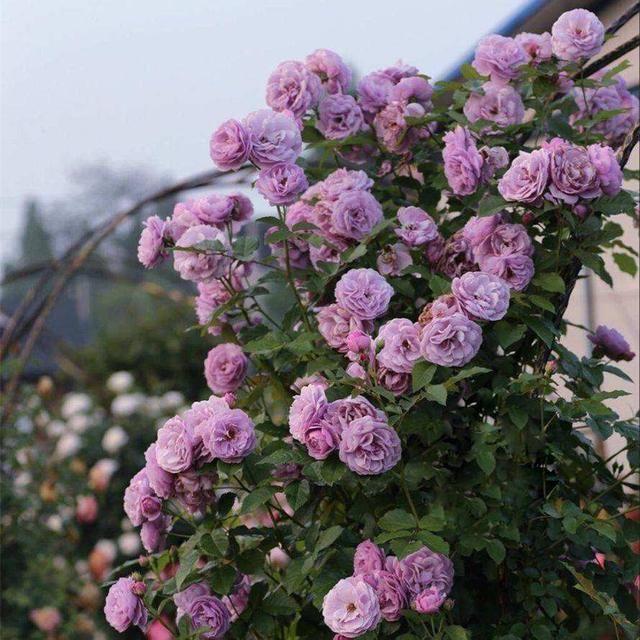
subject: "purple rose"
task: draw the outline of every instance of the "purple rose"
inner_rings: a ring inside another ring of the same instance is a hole
[[[164,424],[158,432],[155,451],[157,464],[168,473],[178,473],[189,469],[193,463],[195,439],[191,430],[180,417],[175,416]]]
[[[584,130],[584,126],[576,125],[578,121],[587,119],[591,120],[603,111],[611,111],[624,110],[622,112],[589,125],[590,131],[604,136],[608,144],[616,148],[623,144],[626,137],[638,122],[640,109],[638,97],[628,91],[625,80],[620,76],[614,76],[614,83],[607,86],[587,87],[573,90],[573,97],[578,107],[578,111],[570,115],[570,123],[575,126],[579,126],[579,130]],[[604,76],[605,70],[593,75],[592,79],[599,80]]]
[[[173,496],[173,488],[174,476],[170,473],[166,471],[158,464],[156,454],[157,445],[153,442],[145,452],[145,458],[146,462],[145,469],[147,480],[152,491],[161,498],[168,499]]]
[[[335,289],[336,301],[340,306],[362,320],[372,320],[386,313],[394,290],[376,270],[366,268],[352,269],[344,274],[338,282]]]
[[[502,128],[521,123],[524,118],[524,105],[518,91],[509,85],[493,82],[483,84],[483,94],[474,93],[470,95],[465,104],[463,111],[468,120],[472,123],[482,119],[490,121]]]
[[[343,431],[339,451],[340,460],[346,464],[348,468],[360,475],[375,475],[383,473],[394,467],[401,458],[401,443],[397,434],[385,421],[367,416],[352,421]]]
[[[417,247],[436,239],[438,235],[438,229],[436,224],[431,216],[421,209],[417,207],[410,206],[408,207],[402,207],[398,210],[397,217],[400,227],[395,229],[395,233],[404,243],[410,247]]]
[[[406,64],[399,60],[393,66],[383,69],[382,72],[392,79],[395,84],[399,83],[403,78],[407,78],[415,76],[418,74],[418,69],[411,65]]]
[[[539,149],[529,153],[521,151],[519,156],[513,160],[511,166],[499,181],[498,189],[503,198],[508,201],[531,203],[538,201],[545,191],[549,180],[549,172],[550,158],[548,152],[544,149]]]
[[[614,196],[618,194],[622,188],[623,174],[615,153],[611,147],[598,144],[593,144],[588,147],[588,151],[589,157],[596,171],[599,180],[600,188],[605,195],[610,196]]]
[[[206,425],[208,420],[217,416],[220,412],[228,410],[230,407],[226,400],[217,396],[212,395],[208,400],[196,402],[191,405],[191,408],[184,413],[183,418],[184,422],[194,435],[194,453],[197,464],[211,462],[214,457],[205,449],[202,441],[203,437],[203,430],[207,429]]]
[[[217,458],[227,463],[237,463],[249,455],[255,448],[257,443],[254,424],[246,413],[239,409],[227,409],[221,411],[201,424],[199,431],[201,435],[204,448],[213,458]]]
[[[234,584],[232,591],[229,595],[222,598],[222,601],[229,612],[231,622],[235,622],[247,607],[249,603],[249,599],[251,588],[251,578],[247,575],[243,574],[239,574]]]
[[[453,294],[444,294],[425,306],[421,312],[418,321],[420,326],[425,326],[433,319],[451,316],[455,313],[463,313],[459,302]]]
[[[463,239],[467,242],[470,247],[474,249],[480,245],[496,228],[502,221],[502,217],[499,213],[491,216],[472,216],[466,223],[461,231]]]
[[[259,173],[256,183],[256,188],[272,206],[281,205],[288,205],[294,203],[299,196],[308,186],[308,181],[302,168],[294,164],[279,163],[263,169]]]
[[[548,192],[556,199],[574,205],[580,199],[592,199],[598,197],[602,194],[600,187],[598,174],[587,149],[570,143],[560,138],[556,138],[544,143],[543,147],[549,152],[550,160],[550,175],[551,181]]]
[[[421,340],[421,354],[429,362],[443,366],[454,367],[460,367],[468,363],[477,353],[482,343],[482,330],[480,326],[461,313],[455,313],[450,316],[435,318],[423,328]]]
[[[191,600],[185,612],[190,618],[191,622],[191,627],[195,630],[204,627],[209,629],[199,636],[206,640],[220,640],[230,628],[230,615],[224,603],[218,598],[212,595],[202,595]]]
[[[392,102],[417,103],[426,109],[431,109],[431,98],[433,94],[433,89],[429,83],[424,77],[417,76],[402,78],[396,85],[392,87],[389,93],[389,100]]]
[[[418,332],[418,325],[405,318],[394,318],[379,328],[377,343],[383,343],[383,348],[377,353],[377,359],[380,365],[395,372],[411,373],[415,363],[420,357],[420,346]]]
[[[205,326],[209,324],[215,311],[222,305],[228,302],[231,298],[232,294],[219,279],[208,282],[202,282],[198,283],[198,295],[196,299],[195,306],[196,314],[200,325]],[[226,317],[224,313],[217,318],[218,322],[224,322]],[[210,327],[210,332],[215,334],[217,328],[219,333],[219,327],[213,326]]]
[[[145,469],[144,468],[134,475],[126,489],[124,495],[124,510],[131,523],[135,526],[139,526],[146,520],[152,520],[159,516],[161,509],[161,500],[155,495],[150,486]]]
[[[540,34],[528,33],[524,32],[516,35],[515,40],[522,48],[529,63],[535,65],[541,62],[551,59],[552,53],[552,45],[551,34],[547,32]]]
[[[475,192],[481,180],[483,160],[469,131],[461,126],[457,126],[455,130],[447,132],[443,138],[445,145],[443,150],[444,168],[446,178],[453,193],[459,196],[469,195]]]
[[[200,597],[211,595],[211,591],[208,585],[204,582],[197,583],[194,583],[173,595],[173,600],[176,607],[176,621],[179,622],[182,617],[187,614],[190,606],[193,601]]]
[[[315,186],[321,185],[322,191],[322,198],[331,201],[337,201],[345,192],[352,191],[369,191],[373,185],[373,182],[364,171],[341,168],[329,174],[325,180]]]
[[[471,245],[465,238],[462,232],[458,231],[450,238],[446,241],[437,265],[439,271],[451,278],[461,275],[466,272],[476,270],[477,266],[475,262],[474,251]]]
[[[143,523],[140,532],[140,538],[143,546],[148,553],[154,553],[163,549],[166,541],[166,536],[171,524],[171,516],[162,515],[157,518]]]
[[[400,560],[397,565],[395,572],[404,582],[412,600],[425,589],[435,587],[446,595],[450,592],[453,584],[454,571],[452,562],[447,556],[433,551],[426,546]]]
[[[492,34],[481,39],[476,48],[475,55],[472,65],[480,74],[490,76],[492,80],[504,82],[518,78],[519,72],[519,67],[526,63],[527,59],[523,48],[512,38]]]
[[[378,255],[376,265],[380,273],[385,276],[400,276],[406,268],[413,264],[413,261],[408,247],[402,243],[396,243],[392,245],[386,245]]]
[[[383,109],[389,103],[389,96],[391,89],[395,86],[395,81],[388,75],[381,71],[377,71],[363,77],[358,84],[358,100],[364,112],[373,116]]]
[[[318,329],[320,333],[331,347],[343,353],[348,350],[346,342],[347,336],[353,331],[359,329],[366,331],[372,330],[372,324],[368,321],[363,321],[356,317],[351,313],[337,304],[331,304],[320,308],[317,312]]]
[[[152,268],[158,266],[170,255],[164,246],[164,241],[166,222],[154,215],[149,217],[144,223],[144,227],[139,240],[137,256],[140,263],[147,268]]]
[[[365,540],[359,544],[356,548],[353,561],[354,571],[354,575],[361,575],[384,569],[385,555],[382,549],[370,540]]]
[[[319,247],[312,245],[309,250],[309,257],[314,268],[318,271],[322,271],[321,263],[340,263],[343,252],[350,246],[346,240],[331,236],[328,239],[331,245],[326,244]]]
[[[244,121],[244,125],[250,134],[252,146],[249,158],[258,166],[262,168],[281,163],[293,163],[300,154],[302,146],[301,134],[295,121],[287,115],[267,109],[263,109],[249,114]]]
[[[487,256],[503,256],[517,254],[521,254],[531,257],[534,252],[534,247],[525,227],[520,224],[503,223],[498,225],[490,235],[488,235],[484,241],[476,247],[475,251],[476,257],[480,263],[481,269],[483,259]]]
[[[348,425],[355,420],[367,416],[374,418],[381,421],[386,421],[386,416],[383,411],[376,409],[364,396],[356,396],[341,399],[331,402],[328,406],[324,419],[333,425],[336,431],[341,434]]]
[[[306,57],[305,62],[306,68],[318,77],[323,87],[329,94],[344,93],[348,91],[351,83],[351,71],[344,63],[341,57],[334,52],[326,49],[317,49]]]
[[[509,287],[517,291],[522,291],[526,288],[533,277],[535,270],[533,260],[527,255],[515,253],[517,254],[495,255],[489,255],[483,258],[481,264],[481,268],[484,272],[495,275],[503,279]]]
[[[338,448],[340,439],[340,434],[333,424],[324,419],[310,424],[304,434],[304,440],[303,442],[307,449],[308,454],[313,458],[317,460],[324,460],[334,451]]]
[[[198,199],[194,201],[193,206],[194,211],[201,222],[210,225],[224,228],[225,223],[230,222],[232,218],[232,215],[235,203],[232,198],[223,194],[214,193]]]
[[[593,334],[588,335],[588,339],[594,344],[593,353],[595,357],[601,357],[605,356],[616,361],[631,361],[635,357],[635,353],[631,351],[629,344],[621,334],[615,329],[600,325]]]
[[[302,388],[299,395],[295,397],[289,411],[289,430],[293,437],[300,442],[304,443],[306,433],[310,427],[319,423],[325,415],[328,407],[328,402],[326,398],[324,385],[318,384],[311,384]]]
[[[603,23],[593,13],[584,9],[575,9],[563,13],[553,25],[551,31],[553,52],[560,60],[573,61],[579,61],[593,56],[601,50],[605,34]]]
[[[419,127],[407,125],[406,117],[419,118],[425,117],[426,111],[423,106],[417,103],[391,102],[380,111],[375,117],[373,123],[377,139],[390,153],[401,154],[408,152],[417,141],[430,135],[430,129],[426,127]]]
[[[175,480],[175,497],[182,507],[192,514],[204,514],[208,506],[215,504],[216,497],[215,490],[218,479],[217,474],[210,472],[202,472],[191,469],[176,475]]]
[[[331,220],[333,230],[337,235],[356,240],[361,240],[367,236],[377,224],[381,223],[383,216],[382,208],[376,199],[368,191],[352,190],[343,193],[334,205]]]
[[[434,614],[438,612],[446,599],[446,593],[442,591],[436,586],[432,586],[420,592],[415,598],[412,603],[412,607],[419,613],[428,614]]]
[[[444,250],[446,242],[443,236],[439,232],[437,236],[434,240],[428,242],[424,249],[424,254],[427,261],[430,266],[433,267],[437,266],[444,254]]]
[[[377,372],[377,380],[379,384],[397,396],[401,396],[407,392],[411,383],[411,374],[401,372],[397,372],[382,366],[379,366]]]
[[[335,633],[341,634],[345,638],[355,638],[375,628],[381,620],[380,606],[374,589],[359,577],[350,577],[339,581],[324,597],[322,611],[325,624]]]
[[[205,376],[209,388],[215,393],[222,394],[236,391],[242,384],[246,375],[249,362],[241,347],[233,343],[223,343],[211,349],[208,354],[204,364]]]
[[[320,91],[320,82],[317,76],[310,72],[303,63],[296,61],[286,61],[279,64],[269,77],[267,83],[266,102],[276,112],[289,111],[298,119],[302,118],[308,110],[317,107]]]
[[[344,139],[354,135],[363,129],[364,121],[361,109],[353,97],[347,94],[330,94],[321,101],[318,110],[318,117],[317,128],[327,139],[336,140]]]
[[[378,570],[362,575],[362,578],[375,590],[381,610],[381,615],[384,620],[391,622],[399,620],[402,614],[402,610],[406,608],[408,603],[408,595],[405,587],[401,579],[391,572],[383,570]]]
[[[211,226],[200,224],[189,228],[182,234],[177,242],[174,252],[174,267],[179,273],[182,279],[198,282],[206,281],[223,276],[230,266],[230,258],[220,253],[204,252],[197,252],[192,249],[204,241],[218,241],[224,249],[227,243],[224,235],[217,229]]]
[[[251,153],[251,140],[249,132],[245,129],[241,123],[234,119],[230,119],[218,127],[211,136],[210,145],[210,156],[215,165],[222,171],[234,170],[238,169],[247,162]]]
[[[110,588],[105,601],[104,612],[107,621],[114,629],[120,633],[125,631],[131,626],[137,626],[143,630],[147,622],[147,612],[140,597],[134,593],[133,589],[137,583],[132,577],[121,577]]]
[[[452,292],[465,312],[471,319],[493,321],[498,321],[506,315],[509,307],[510,293],[509,288],[501,278],[482,272],[469,272],[452,280]]]

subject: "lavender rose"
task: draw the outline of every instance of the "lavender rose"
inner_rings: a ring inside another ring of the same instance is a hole
[[[459,231],[445,242],[439,261],[436,265],[439,271],[452,278],[477,269],[473,248],[465,238],[463,232]]]
[[[502,217],[499,213],[491,216],[472,216],[466,223],[462,230],[462,237],[473,250],[481,245],[493,232],[502,221]]]
[[[289,111],[298,119],[305,115],[308,110],[317,107],[320,91],[320,82],[317,76],[309,71],[302,62],[295,61],[287,61],[279,64],[269,77],[267,82],[266,103],[275,111]]]
[[[237,577],[231,592],[228,596],[223,596],[222,601],[229,612],[231,622],[235,622],[247,607],[249,603],[249,599],[251,588],[251,578],[247,575],[240,573]]]
[[[356,577],[350,577],[339,581],[324,597],[322,611],[325,624],[335,633],[340,634],[345,638],[355,638],[375,628],[381,620],[381,614],[377,596],[373,588],[360,578]]]
[[[386,422],[386,416],[383,411],[377,409],[363,396],[356,396],[340,399],[329,403],[324,420],[332,424],[337,432],[341,434],[345,428],[355,420],[367,416]]]
[[[230,614],[223,602],[215,596],[211,595],[202,595],[191,600],[185,613],[191,618],[191,627],[195,630],[204,627],[209,629],[206,632],[202,633],[200,637],[206,640],[220,640],[230,628]]]
[[[272,206],[281,205],[288,205],[294,203],[301,193],[305,191],[309,185],[303,169],[297,165],[291,164],[279,163],[261,170],[255,185],[258,191]]]
[[[410,386],[411,382],[411,374],[394,371],[380,365],[377,370],[377,380],[379,384],[397,396],[400,396],[406,393]]]
[[[453,294],[445,294],[440,296],[435,300],[424,307],[420,314],[418,322],[420,326],[424,326],[431,322],[432,319],[451,316],[455,313],[463,313],[459,302]]]
[[[163,262],[169,256],[168,252],[164,246],[164,241],[166,222],[157,216],[150,216],[144,223],[144,227],[139,240],[137,256],[140,263],[146,268],[154,268]]]
[[[370,540],[365,540],[359,544],[356,548],[353,561],[354,571],[354,575],[361,575],[384,569],[385,557],[383,550]]]
[[[210,156],[215,165],[222,171],[234,170],[238,169],[247,162],[251,153],[252,146],[250,134],[241,123],[234,119],[230,119],[222,124],[211,136],[210,145]]]
[[[426,546],[400,560],[394,571],[404,582],[412,600],[425,589],[435,587],[443,593],[448,594],[452,588],[454,573],[453,564],[449,558],[441,553],[436,553]]]
[[[338,448],[340,439],[340,433],[332,423],[324,419],[318,422],[315,422],[309,425],[304,434],[304,445],[306,446],[308,454],[313,458],[317,460],[323,460],[327,458],[329,454]]]
[[[446,593],[441,590],[436,586],[432,586],[420,592],[415,598],[412,603],[412,607],[419,613],[428,614],[433,614],[437,613],[446,600]]]
[[[553,52],[560,60],[573,61],[579,61],[591,57],[600,51],[603,45],[605,33],[603,24],[593,13],[584,9],[575,9],[570,11],[563,13],[553,25],[551,31]]]
[[[311,426],[319,423],[326,413],[328,405],[323,384],[311,384],[302,388],[299,395],[295,397],[289,411],[289,430],[293,437],[300,442],[304,443],[306,433]]]
[[[508,313],[510,294],[509,288],[501,278],[482,272],[469,272],[452,281],[452,292],[460,304],[465,313],[472,319],[480,320],[495,321],[502,319]]]
[[[157,464],[168,473],[178,473],[189,469],[193,463],[195,439],[191,430],[180,417],[175,416],[164,424],[158,433],[155,452]]]
[[[446,178],[454,194],[461,196],[469,195],[475,192],[480,182],[482,175],[483,160],[469,131],[461,126],[457,126],[455,130],[451,131],[444,135],[443,139],[445,146],[443,150],[444,168]]]
[[[516,224],[505,223],[497,226],[491,234],[480,244],[475,248],[474,253],[483,271],[484,260],[488,257],[493,256],[524,255],[530,257],[534,254],[533,244],[524,226],[520,224]]]
[[[480,74],[489,75],[491,79],[504,82],[515,79],[519,76],[519,67],[526,63],[526,55],[521,46],[512,38],[494,34],[483,37],[476,47],[475,56],[472,65]]]
[[[322,198],[332,202],[338,200],[346,191],[369,191],[373,185],[373,182],[364,171],[340,168],[329,174],[325,180],[313,186],[317,187],[321,184],[322,194]]]
[[[175,480],[175,497],[182,507],[192,514],[203,514],[208,506],[215,504],[216,497],[215,490],[218,479],[217,474],[210,472],[202,472],[191,469],[176,475]]]
[[[547,32],[540,34],[528,33],[524,32],[516,35],[515,40],[522,48],[529,63],[534,65],[551,59],[552,53],[552,47],[551,34]]]
[[[376,199],[368,191],[354,190],[343,192],[333,207],[331,219],[331,225],[335,234],[350,239],[361,240],[367,236],[376,225],[380,223],[383,217],[382,208]]]
[[[249,361],[239,345],[231,343],[223,343],[210,350],[204,363],[205,377],[209,388],[215,393],[222,394],[236,391],[242,384],[246,375]]]
[[[543,147],[550,153],[550,174],[551,182],[549,188],[550,194],[558,200],[571,204],[577,203],[579,199],[592,199],[602,195],[598,174],[587,149],[570,143],[560,138],[556,138],[544,143]]]
[[[605,356],[616,361],[631,361],[635,357],[635,353],[631,351],[630,346],[626,339],[615,329],[600,325],[593,334],[588,335],[588,339],[594,344],[593,353],[595,357],[601,357]]]
[[[499,181],[498,189],[503,198],[508,201],[531,203],[537,202],[542,196],[546,189],[549,179],[549,170],[550,160],[548,152],[543,148],[529,153],[521,151],[519,156],[512,162],[511,166]]]
[[[392,622],[399,620],[402,614],[402,610],[406,608],[408,603],[408,594],[405,586],[401,579],[391,572],[383,570],[378,570],[368,573],[361,576],[375,591],[378,598],[382,618],[387,621]]]
[[[403,318],[394,318],[382,326],[378,333],[377,342],[384,344],[377,355],[378,363],[391,371],[398,372],[411,373],[415,363],[420,357],[420,343],[418,335],[418,326],[410,320]]]
[[[166,536],[171,524],[171,516],[162,515],[157,518],[143,523],[140,532],[140,538],[143,546],[148,553],[154,553],[161,550],[165,546]]]
[[[347,92],[351,83],[351,71],[344,63],[341,57],[336,53],[327,49],[317,49],[306,57],[305,62],[306,68],[318,77],[324,89],[330,94],[343,93]]]
[[[159,516],[161,512],[161,501],[155,494],[150,487],[145,468],[134,475],[124,493],[124,510],[131,523],[135,526],[140,526],[146,520],[152,520]]]
[[[361,320],[348,311],[337,304],[331,304],[320,308],[317,312],[318,329],[320,333],[331,347],[343,353],[348,350],[346,342],[347,336],[353,331],[358,329],[367,332],[372,330],[373,326],[371,322]]]
[[[229,409],[221,411],[201,425],[200,429],[203,445],[213,458],[217,458],[227,463],[237,463],[246,457],[254,450],[257,443],[254,424],[247,414],[239,409]]]
[[[461,313],[456,313],[449,316],[434,319],[424,327],[421,339],[421,354],[428,361],[442,366],[457,367],[465,365],[477,354],[482,342],[482,331],[479,325]]]
[[[179,273],[182,279],[198,282],[206,281],[222,276],[228,268],[230,263],[230,257],[217,253],[201,253],[193,251],[194,247],[205,241],[218,241],[224,249],[226,245],[225,236],[217,229],[209,225],[198,224],[187,229],[180,237],[176,244],[176,249],[174,253],[174,267]]]
[[[466,117],[472,123],[482,119],[490,121],[502,128],[521,123],[524,118],[524,105],[518,91],[509,85],[493,82],[483,84],[483,94],[474,93],[470,95],[465,104],[463,110]]]
[[[389,103],[389,96],[391,89],[395,86],[396,82],[387,74],[381,71],[377,71],[363,77],[358,84],[358,99],[363,111],[369,115],[373,116],[383,109]]]
[[[533,260],[527,255],[517,254],[497,255],[489,255],[483,258],[481,262],[481,267],[484,272],[498,276],[506,282],[509,287],[517,291],[522,291],[526,288],[533,277],[535,270]]]
[[[385,276],[398,276],[402,274],[404,270],[413,264],[413,261],[408,247],[402,243],[396,243],[392,245],[386,245],[378,255],[376,265],[380,273]]]
[[[386,313],[391,298],[393,294],[393,289],[379,273],[369,268],[353,269],[345,273],[338,282],[335,289],[336,301],[340,306],[362,320],[372,320]]]
[[[250,159],[261,168],[281,163],[293,163],[300,154],[302,146],[301,134],[295,121],[287,115],[275,112],[269,109],[264,109],[252,113],[247,116],[243,123],[250,135],[251,145]]]
[[[211,595],[211,591],[208,585],[204,582],[200,582],[198,583],[194,583],[173,595],[173,600],[176,607],[176,620],[179,622],[182,617],[187,613],[192,602],[197,598]]]
[[[599,181],[600,188],[605,195],[610,196],[614,196],[618,194],[622,188],[623,174],[617,159],[615,153],[611,147],[598,144],[594,144],[589,146],[587,150],[591,161],[596,171]]]
[[[321,101],[318,110],[318,120],[317,127],[325,138],[335,140],[343,139],[354,135],[363,129],[364,125],[363,115],[360,107],[352,96],[345,94],[330,94]]]
[[[343,431],[339,451],[340,460],[346,464],[351,470],[360,475],[375,475],[383,473],[394,467],[401,458],[401,444],[397,433],[384,421],[366,416],[352,421]]]
[[[147,622],[147,612],[140,597],[135,594],[133,590],[138,583],[132,577],[121,577],[110,588],[105,601],[104,612],[107,621],[114,629],[120,633],[125,631],[131,626],[137,626],[143,629]]]
[[[409,207],[402,207],[398,210],[397,217],[400,227],[395,229],[395,233],[408,247],[416,247],[421,246],[437,238],[438,234],[437,226],[432,217],[420,208],[411,206]]]

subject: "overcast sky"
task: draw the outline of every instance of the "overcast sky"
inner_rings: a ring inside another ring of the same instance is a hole
[[[319,46],[336,50],[360,75],[402,59],[438,80],[486,33],[495,30],[530,1],[515,0],[283,0],[0,0],[1,14],[1,210],[0,259],[7,255],[20,225],[23,200],[32,195],[48,200],[67,192],[69,171],[85,163],[103,160],[117,167],[143,165],[177,178],[210,168],[207,138],[220,121],[263,107],[265,82],[271,70],[284,59],[300,59]]]

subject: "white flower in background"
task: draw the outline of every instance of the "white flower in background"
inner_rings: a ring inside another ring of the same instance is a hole
[[[81,577],[88,576],[89,572],[89,563],[85,560],[79,560],[75,562],[74,567],[77,574]]]
[[[45,410],[40,410],[33,420],[37,426],[43,427],[49,422],[51,418],[49,413]]]
[[[58,514],[52,514],[47,518],[45,522],[45,526],[50,530],[54,532],[58,533],[62,532],[63,528],[63,521],[62,517]]]
[[[63,556],[59,556],[59,555],[54,557],[52,563],[54,567],[55,568],[60,571],[64,570],[66,568],[67,564],[66,560]]]
[[[139,554],[141,548],[140,545],[140,536],[135,532],[131,531],[122,534],[118,539],[118,545],[122,554],[129,556],[134,556]]]
[[[15,452],[15,456],[16,460],[20,465],[25,466],[29,464],[30,459],[32,452],[29,447],[25,447],[20,449]]]
[[[121,520],[121,529],[126,532],[127,531],[131,531],[133,530],[133,526],[129,518],[126,517]]]
[[[104,458],[97,461],[89,470],[88,479],[89,486],[94,490],[99,492],[103,492],[106,490],[113,475],[117,470],[119,466],[117,461],[109,458]]]
[[[24,416],[20,416],[15,423],[17,431],[21,433],[31,433],[33,429],[33,423],[30,418]]]
[[[56,419],[51,421],[46,427],[46,431],[47,435],[51,438],[57,438],[61,436],[64,432],[66,430],[66,426],[64,422]]]
[[[63,521],[67,521],[73,518],[74,514],[74,508],[68,505],[64,505],[59,508],[58,512],[61,517]]]
[[[162,415],[163,413],[162,398],[154,396],[149,396],[146,400],[145,404],[143,408],[145,414],[152,417],[156,417]]]
[[[94,549],[100,552],[106,559],[110,563],[114,561],[117,555],[117,548],[116,544],[112,540],[106,539],[99,539],[95,545]]]
[[[125,430],[120,425],[114,425],[107,430],[104,434],[101,443],[104,450],[110,454],[115,454],[129,441],[129,437]]]
[[[32,481],[32,475],[27,471],[22,471],[15,475],[14,482],[14,490],[17,496],[23,497],[27,495],[27,489],[29,485]]]
[[[111,404],[111,412],[116,416],[124,417],[132,415],[142,407],[146,400],[146,397],[140,393],[132,393],[128,394],[123,394],[115,397]]]
[[[185,403],[185,399],[183,394],[177,391],[167,391],[161,398],[161,404],[163,409],[170,412],[175,411]]]
[[[61,408],[61,414],[66,420],[75,414],[88,412],[91,409],[92,403],[90,396],[83,393],[69,393],[64,396]]]
[[[82,434],[90,427],[92,423],[90,419],[87,415],[81,414],[77,414],[68,419],[67,424],[70,430],[78,434]]]
[[[129,390],[134,385],[134,377],[129,371],[119,371],[114,373],[106,380],[106,386],[108,390],[115,394],[122,394]]]
[[[54,458],[59,459],[63,459],[72,456],[80,449],[81,443],[79,436],[71,431],[66,431],[60,438],[57,443],[54,453]]]

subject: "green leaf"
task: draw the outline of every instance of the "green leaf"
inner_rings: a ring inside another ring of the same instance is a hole
[[[339,538],[344,528],[338,525],[335,525],[323,531],[320,535],[317,542],[315,547],[315,551],[318,552],[330,546]]]
[[[292,614],[297,610],[297,605],[294,599],[288,595],[282,590],[275,591],[264,599],[260,606],[262,611],[276,616]]]
[[[476,449],[475,454],[475,458],[478,465],[481,469],[486,475],[490,475],[494,471],[495,467],[495,458],[494,453],[490,449],[485,446]]]
[[[286,336],[273,332],[248,342],[244,345],[243,350],[249,353],[265,355],[273,353],[279,350],[285,346],[287,342]]]
[[[448,554],[450,549],[448,543],[441,537],[428,531],[420,531],[417,536],[421,542],[428,546],[431,550],[439,553]]]
[[[269,501],[275,491],[275,489],[271,487],[260,487],[255,489],[250,493],[246,495],[243,501],[240,513],[242,515],[250,512],[262,506]]]
[[[224,530],[216,529],[202,536],[199,546],[207,555],[217,557],[222,557],[226,554],[229,544],[228,535]]]
[[[546,291],[561,293],[565,292],[565,283],[558,273],[543,273],[538,275],[533,279],[533,283]]]
[[[213,568],[209,574],[209,583],[215,592],[221,595],[227,595],[231,590],[237,575],[235,568],[230,565],[224,565]]]
[[[500,540],[496,539],[487,540],[486,549],[489,555],[494,561],[498,565],[504,561],[506,555],[506,551],[504,545]]]
[[[479,374],[491,372],[491,369],[484,367],[477,366],[473,366],[462,370],[458,373],[446,381],[447,385],[456,383],[467,378],[472,377]]]
[[[446,637],[450,640],[469,640],[470,637],[466,630],[461,626],[457,625],[450,625],[445,628]]]
[[[627,254],[617,253],[613,252],[613,258],[616,264],[620,270],[634,277],[638,270],[636,260],[631,256]]]
[[[196,550],[192,550],[180,558],[180,563],[175,577],[177,590],[180,590],[185,581],[192,572],[196,563],[200,556],[200,552]]]
[[[430,383],[434,376],[436,371],[436,366],[428,362],[420,360],[414,366],[412,372],[412,378],[413,390],[415,393]]]
[[[507,321],[503,320],[495,324],[493,328],[501,348],[506,349],[513,344],[522,338],[527,329],[523,324],[514,325]]]
[[[500,196],[496,195],[487,195],[480,202],[477,215],[480,217],[489,216],[499,212],[504,209],[504,207],[510,204]]]
[[[442,384],[428,386],[426,390],[426,397],[427,399],[438,403],[444,406],[446,405],[447,397],[448,392],[446,387]]]
[[[310,496],[310,484],[306,479],[301,481],[292,483],[286,487],[285,494],[290,505],[296,511],[307,502]]]
[[[388,531],[395,531],[405,529],[412,529],[416,527],[416,522],[414,517],[406,511],[399,509],[395,509],[386,513],[378,522],[379,527]]]

